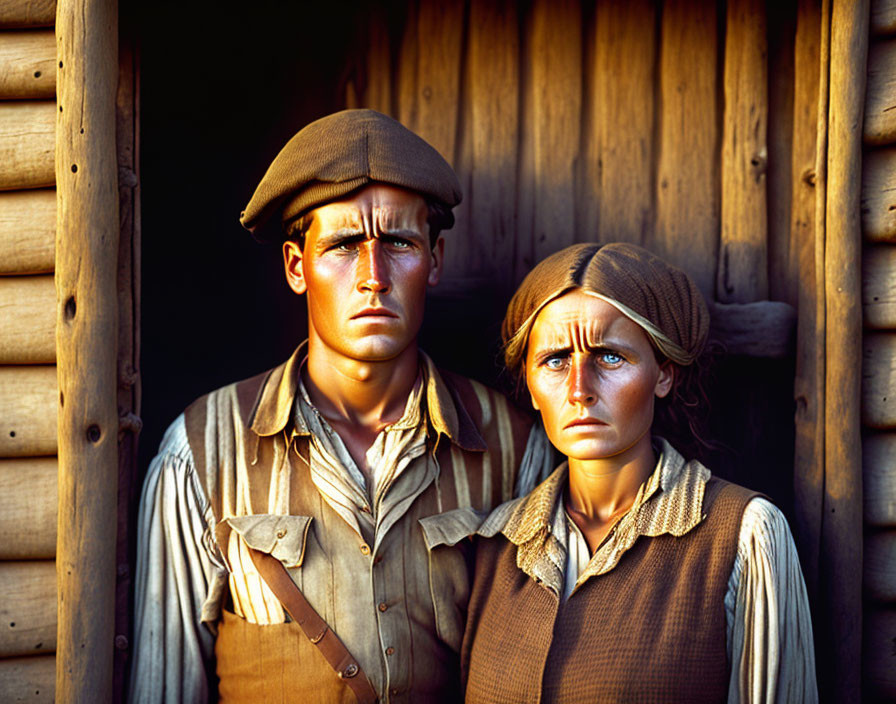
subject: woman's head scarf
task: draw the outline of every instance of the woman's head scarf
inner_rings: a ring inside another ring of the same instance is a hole
[[[594,244],[584,243],[568,247],[544,259],[528,274],[511,300],[502,327],[506,365],[517,373],[523,366],[530,332],[538,313],[550,302],[570,291],[580,289],[609,303],[640,326],[664,356],[683,366],[693,363],[704,347],[709,330],[709,314],[702,294],[686,273],[670,265],[640,246],[626,243]]]

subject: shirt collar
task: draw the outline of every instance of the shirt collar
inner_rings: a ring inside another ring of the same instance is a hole
[[[286,362],[271,370],[258,395],[249,420],[250,427],[258,436],[271,436],[282,432],[295,417],[292,411],[298,389],[299,373],[307,354],[307,340],[300,345]],[[449,440],[467,450],[485,451],[486,445],[476,425],[456,395],[452,394],[430,357],[420,350],[421,367],[425,380],[425,397],[427,417],[435,432],[447,436]],[[412,422],[415,415],[406,413],[399,422]],[[295,433],[307,435],[309,431],[306,427],[295,427]]]

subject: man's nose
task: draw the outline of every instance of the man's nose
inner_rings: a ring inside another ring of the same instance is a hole
[[[359,269],[357,272],[358,290],[364,292],[387,293],[391,287],[388,264],[385,257],[382,243],[377,238],[372,238],[361,244],[361,255],[358,262]]]
[[[570,370],[568,380],[569,391],[568,396],[571,403],[576,405],[591,406],[597,401],[596,380],[592,371],[586,360],[580,360],[573,356],[570,365]]]

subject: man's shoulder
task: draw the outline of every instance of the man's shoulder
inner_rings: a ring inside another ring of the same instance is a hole
[[[202,395],[188,405],[184,412],[187,423],[200,417],[204,419],[211,412],[217,412],[238,410],[244,422],[248,423],[260,391],[267,379],[277,368],[276,367],[247,378],[227,384]]]
[[[515,427],[524,427],[528,430],[533,422],[533,417],[524,411],[503,393],[476,380],[456,373],[439,368],[439,373],[457,403],[467,412],[478,427],[482,428],[497,423],[508,422]]]

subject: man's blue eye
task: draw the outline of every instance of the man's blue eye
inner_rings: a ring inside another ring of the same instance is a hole
[[[612,352],[603,352],[601,356],[602,361],[606,363],[611,365],[615,365],[620,363],[624,360],[620,355]]]
[[[547,359],[544,364],[548,368],[552,370],[558,370],[562,368],[564,361],[562,357],[555,356]]]

